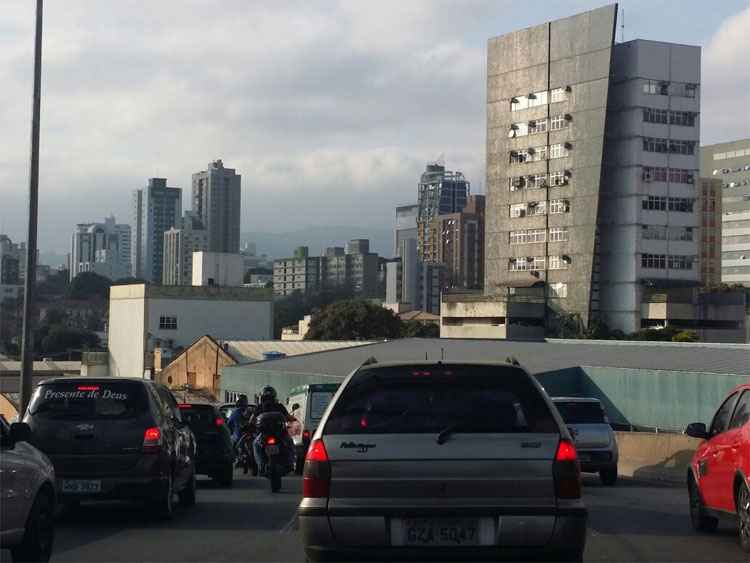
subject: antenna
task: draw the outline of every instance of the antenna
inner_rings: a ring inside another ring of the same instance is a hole
[[[621,43],[625,43],[625,11],[624,6],[621,11],[622,11],[621,24]]]

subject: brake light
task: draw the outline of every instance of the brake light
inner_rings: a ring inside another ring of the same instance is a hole
[[[215,420],[215,425],[218,427],[220,427],[224,425],[225,423],[224,419],[221,417],[217,417]]]
[[[573,443],[566,439],[561,439],[558,445],[553,466],[556,497],[564,499],[579,499],[581,496],[581,472],[576,449]]]
[[[100,386],[96,385],[81,385],[77,386],[77,391],[98,391],[100,390]]]
[[[151,427],[146,429],[144,433],[143,446],[143,452],[157,452],[161,449],[162,437],[160,429],[157,427]]]
[[[269,445],[275,445],[277,444],[277,440],[275,436],[269,436],[266,441],[266,444]]]
[[[328,456],[323,440],[316,440],[311,444],[306,456],[303,481],[303,496],[306,498],[328,498],[330,491],[330,465]]]
[[[191,409],[193,405],[184,403],[180,403],[177,405],[179,409]]]
[[[310,439],[311,435],[310,431],[306,430],[304,431],[303,432],[303,439],[308,440]]]
[[[362,416],[360,420],[360,427],[364,429],[368,427],[368,421],[366,417],[364,416]]]

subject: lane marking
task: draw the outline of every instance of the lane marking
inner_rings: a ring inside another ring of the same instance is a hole
[[[293,532],[295,527],[297,523],[297,515],[295,514],[282,528],[279,533],[284,534],[294,533]]]

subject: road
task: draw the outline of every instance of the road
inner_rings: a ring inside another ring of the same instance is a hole
[[[72,561],[269,561],[284,562],[305,561],[293,515],[301,493],[301,481],[297,478],[285,479],[285,492],[272,496],[265,480],[240,478],[231,490],[215,488],[209,481],[201,481],[197,507],[188,510],[180,509],[170,523],[154,523],[139,506],[111,504],[85,505],[75,512],[67,514],[60,520],[53,562]],[[685,490],[680,489],[639,485],[625,481],[614,488],[602,488],[595,480],[586,478],[585,498],[590,510],[589,536],[585,561],[697,561],[707,562],[747,560],[739,547],[735,529],[723,524],[718,533],[711,535],[696,535],[690,530]],[[10,561],[5,552],[0,559]]]

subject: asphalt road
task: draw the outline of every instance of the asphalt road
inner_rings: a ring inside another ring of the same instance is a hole
[[[123,504],[91,504],[61,516],[53,561],[193,561],[266,561],[285,562],[304,561],[304,555],[297,535],[294,514],[301,492],[301,480],[293,477],[285,479],[285,491],[277,495],[271,495],[266,480],[239,478],[232,490],[216,488],[209,481],[201,482],[196,506],[188,510],[180,509],[170,523],[155,522],[139,506]],[[748,561],[739,547],[735,529],[730,525],[723,525],[715,535],[696,535],[690,530],[685,490],[681,489],[638,485],[624,481],[613,488],[600,487],[596,480],[586,479],[585,498],[590,510],[589,535],[585,560],[606,562],[631,561]],[[8,554],[4,552],[1,561],[10,561]]]

